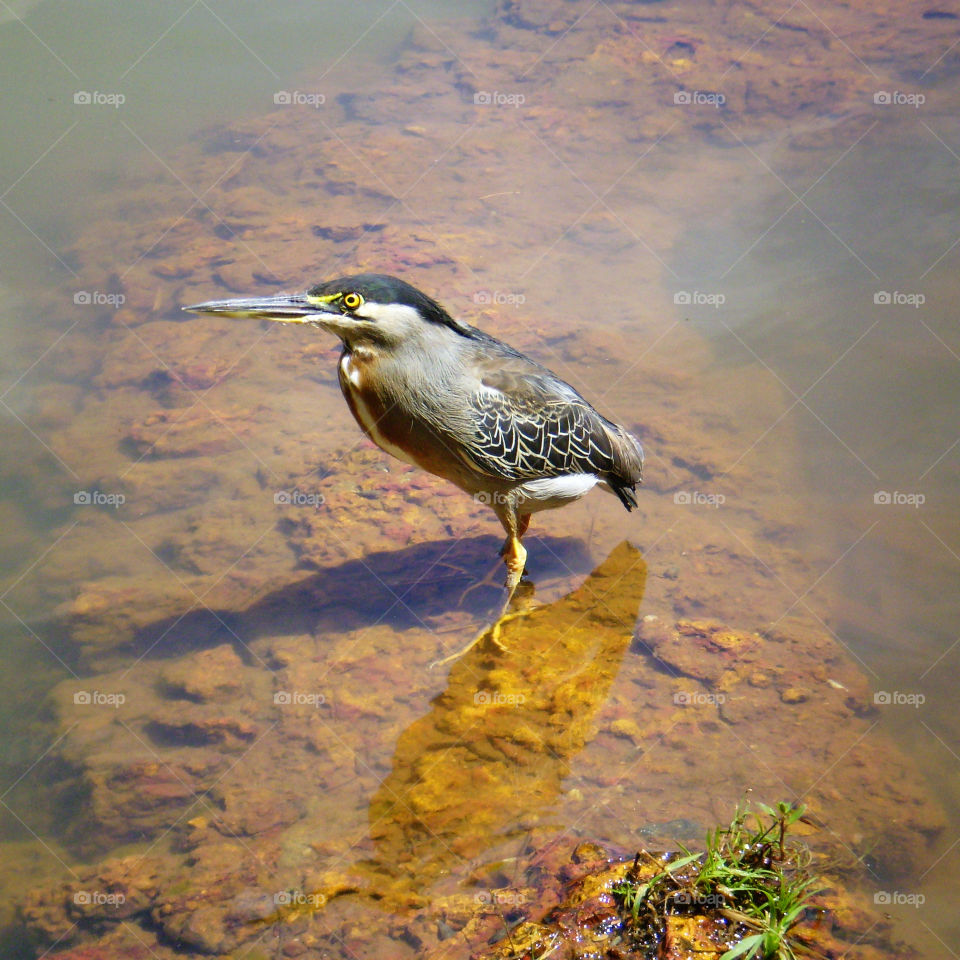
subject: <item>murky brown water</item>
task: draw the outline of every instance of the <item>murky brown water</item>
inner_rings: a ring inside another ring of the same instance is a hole
[[[822,828],[810,841],[836,859],[869,908],[895,914],[893,933],[934,957],[957,938],[958,732],[950,687],[956,639],[957,520],[955,188],[957,20],[933,8],[599,5],[508,4],[458,20],[400,5],[357,16],[356,36],[380,13],[386,40],[283,76],[281,103],[209,117],[113,113],[97,121],[138,148],[76,163],[83,200],[52,202],[73,159],[62,154],[10,209],[5,242],[27,262],[4,324],[5,722],[4,889],[21,911],[9,930],[10,950],[93,947],[106,956],[192,952],[220,955],[469,955],[470,917],[545,844],[583,838],[622,845],[696,838],[743,797],[804,800]],[[426,665],[463,644],[490,615],[492,590],[463,591],[494,566],[500,530],[490,512],[439,481],[388,459],[360,437],[335,386],[336,345],[313,333],[181,314],[184,302],[292,288],[361,269],[401,274],[463,316],[542,360],[644,440],[649,478],[633,515],[602,495],[536,519],[527,543],[538,608],[504,628],[505,651],[485,646],[439,672]],[[202,79],[221,103],[230,80]],[[176,37],[164,56],[190,52]]]

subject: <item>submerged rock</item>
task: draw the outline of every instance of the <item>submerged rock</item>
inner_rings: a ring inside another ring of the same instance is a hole
[[[200,651],[163,667],[160,673],[160,682],[169,696],[204,703],[228,699],[237,696],[243,689],[243,662],[230,644],[225,644],[218,647]]]

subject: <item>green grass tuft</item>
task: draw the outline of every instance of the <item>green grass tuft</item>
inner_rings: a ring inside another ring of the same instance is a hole
[[[788,830],[804,816],[805,807],[781,802],[774,807],[761,804],[739,808],[730,825],[707,832],[705,853],[693,853],[681,846],[683,854],[651,876],[642,873],[639,853],[629,874],[613,891],[632,920],[633,934],[644,943],[662,937],[667,915],[685,913],[724,918],[731,922],[732,939],[737,938],[720,960],[773,960],[797,960],[790,932],[810,908],[809,899],[818,889],[819,880],[809,874],[810,854],[803,846],[787,841]]]

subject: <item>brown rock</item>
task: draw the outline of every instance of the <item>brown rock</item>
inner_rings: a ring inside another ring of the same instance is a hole
[[[140,456],[157,458],[174,457],[193,457],[203,455],[215,455],[239,448],[256,421],[256,409],[222,411],[203,408],[172,411],[159,411],[132,425],[125,439]]]
[[[644,742],[644,733],[637,723],[632,719],[628,717],[622,717],[613,721],[610,726],[611,732],[617,735],[628,739],[638,746]]]
[[[255,836],[278,827],[295,823],[303,814],[302,800],[293,793],[279,793],[271,787],[252,784],[236,784],[229,787],[223,786],[218,788],[214,795],[223,812],[211,822],[216,830],[225,836]]]
[[[235,695],[243,689],[243,678],[244,664],[230,644],[223,645],[186,656],[164,667],[160,676],[160,681],[168,696],[191,700],[202,703],[223,701]]]
[[[228,935],[225,925],[224,911],[218,906],[202,906],[187,913],[177,913],[164,918],[161,923],[166,934],[204,953],[215,955],[225,953],[233,947],[235,940]]]
[[[728,922],[701,916],[666,916],[665,921],[663,940],[659,957],[663,960],[715,960],[726,953],[730,930]]]
[[[54,942],[75,940],[79,934],[78,925],[117,924],[149,910],[155,901],[168,865],[162,857],[132,856],[125,858],[105,861],[94,868],[85,868],[68,881],[29,892],[20,910],[26,921],[47,940]]]
[[[589,841],[584,841],[576,846],[571,855],[571,859],[574,863],[578,864],[586,862],[604,860],[607,856],[607,851],[603,847],[596,843]]]
[[[239,264],[231,261],[220,265],[212,277],[218,284],[234,294],[240,294],[249,293],[255,289],[256,285],[253,275],[255,264]]]
[[[169,716],[158,715],[147,724],[150,735],[156,741],[169,746],[184,744],[195,745],[216,745],[224,749],[240,749],[250,744],[260,732],[260,725],[234,716],[210,712],[200,705],[188,707],[181,705]]]

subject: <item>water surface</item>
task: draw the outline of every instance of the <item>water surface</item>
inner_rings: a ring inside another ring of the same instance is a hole
[[[857,858],[865,898],[902,893],[900,932],[929,951],[955,940],[958,732],[950,695],[956,646],[957,484],[956,186],[957,132],[950,21],[903,10],[921,24],[881,67],[861,19],[820,11],[865,61],[797,46],[810,17],[784,32],[729,19],[708,42],[690,11],[665,6],[567,14],[491,12],[488,6],[168,5],[61,4],[44,1],[0,26],[10,137],[0,158],[4,195],[3,435],[4,821],[11,900],[46,882],[94,883],[103,857],[157,858],[174,917],[159,948],[231,950],[178,902],[184,849],[222,901],[285,890],[359,889],[317,920],[329,949],[348,918],[370,927],[361,951],[389,941],[384,920],[504,878],[499,865],[558,835],[633,844],[646,824],[723,821],[743,792],[811,801],[834,846]],[[522,660],[482,652],[436,675],[425,665],[464,642],[489,614],[490,591],[460,595],[494,563],[499,528],[486,510],[365,445],[338,396],[333,345],[302,332],[182,317],[180,303],[289,288],[360,268],[401,273],[462,315],[539,357],[643,438],[650,460],[640,510],[628,517],[601,495],[534,523],[529,570],[544,610],[513,635]],[[747,62],[766,98],[748,99],[723,57]],[[217,873],[226,836],[258,867]],[[723,110],[673,99],[696,86],[728,94]],[[875,102],[875,91],[926,95],[920,105]],[[123,103],[73,103],[76,92],[124,96]],[[390,887],[386,905],[374,907],[363,886]],[[791,80],[814,90],[803,104],[784,93]]]

